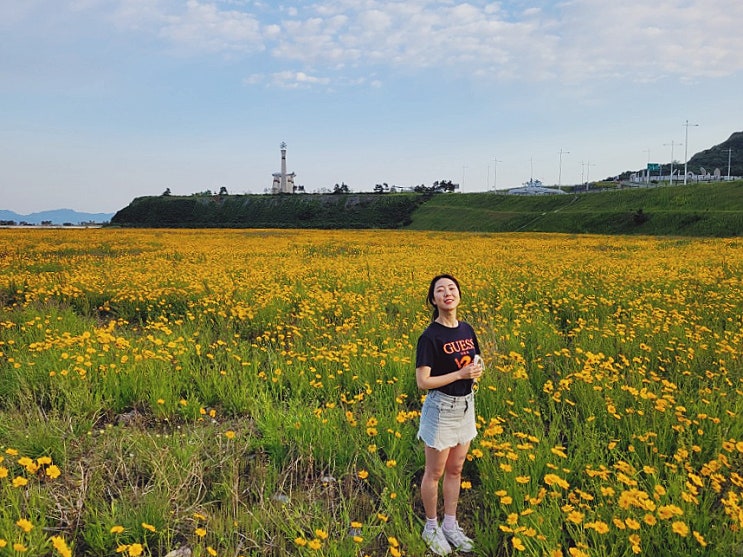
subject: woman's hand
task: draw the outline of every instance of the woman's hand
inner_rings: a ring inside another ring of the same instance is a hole
[[[459,375],[459,379],[471,379],[477,381],[481,376],[483,372],[483,367],[480,359],[476,359],[473,362],[463,367],[458,370]]]

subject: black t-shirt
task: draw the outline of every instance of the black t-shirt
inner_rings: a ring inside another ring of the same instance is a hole
[[[475,355],[481,353],[475,332],[467,322],[459,321],[457,327],[448,327],[434,321],[426,329],[417,340],[416,367],[427,366],[431,368],[431,376],[438,376],[447,374],[457,370],[471,363]],[[437,389],[445,394],[455,396],[463,396],[469,394],[472,390],[473,379],[460,379]]]

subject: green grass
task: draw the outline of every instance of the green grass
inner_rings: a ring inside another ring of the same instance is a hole
[[[639,535],[644,554],[729,556],[742,548],[743,478],[743,353],[742,247],[738,240],[526,234],[288,231],[142,231],[106,229],[82,234],[40,230],[4,232],[4,257],[16,263],[0,266],[0,283],[8,294],[0,307],[0,543],[0,557],[64,555],[51,547],[51,535],[62,535],[78,557],[133,556],[162,557],[179,546],[190,546],[194,556],[388,557],[400,546],[408,557],[425,555],[420,536],[422,511],[418,489],[425,459],[416,432],[421,400],[413,368],[415,339],[430,318],[423,302],[428,278],[444,267],[459,276],[465,288],[461,315],[476,328],[488,366],[476,397],[479,433],[465,466],[459,519],[477,543],[477,557],[508,557],[583,549],[592,556],[625,557],[632,554],[630,535]],[[97,254],[113,242],[142,250],[112,250],[104,266]],[[653,508],[632,502],[637,491],[647,495]],[[659,516],[663,507],[680,514],[670,519]]]
[[[515,232],[530,231],[574,233],[710,236],[728,237],[743,234],[743,182],[739,182],[669,186],[549,196],[515,196],[498,193],[479,193],[435,196],[414,212],[410,229],[497,232]]]

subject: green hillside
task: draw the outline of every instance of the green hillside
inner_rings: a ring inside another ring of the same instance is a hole
[[[430,229],[494,232],[532,231],[576,233],[724,236],[735,236],[743,233],[743,181],[687,185],[599,192],[558,196],[517,196],[489,193],[437,196],[421,206],[413,215],[411,229]]]
[[[316,228],[406,228],[422,230],[501,232],[531,231],[573,233],[672,235],[729,237],[743,234],[743,181],[737,181],[614,190],[549,196],[519,196],[500,193],[442,194],[374,194],[191,196],[187,197],[163,196],[138,198],[112,218],[112,225],[150,227]]]
[[[135,227],[179,227],[194,228],[217,227],[248,228],[400,228],[410,223],[411,215],[415,209],[426,198],[418,194],[343,194],[311,195],[297,194],[293,195],[227,195],[155,196],[135,198],[129,205],[115,214],[111,221],[112,225]]]

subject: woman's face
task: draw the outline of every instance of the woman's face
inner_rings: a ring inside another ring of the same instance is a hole
[[[441,278],[434,284],[433,300],[434,305],[439,308],[439,311],[444,311],[456,309],[460,301],[460,292],[455,282],[448,278]]]

